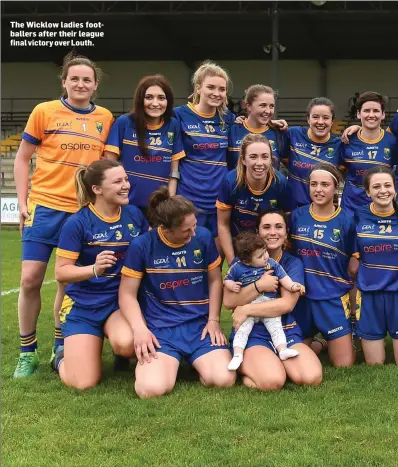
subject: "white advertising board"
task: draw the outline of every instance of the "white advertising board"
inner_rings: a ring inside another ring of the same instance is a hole
[[[19,215],[18,198],[1,198],[1,223],[12,224],[19,224]]]

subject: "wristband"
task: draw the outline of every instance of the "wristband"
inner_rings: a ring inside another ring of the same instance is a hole
[[[173,171],[172,171],[170,175],[170,178],[174,178],[178,180],[180,180],[181,176],[180,178],[180,172],[177,170]]]
[[[253,283],[256,290],[259,294],[263,294],[262,293],[258,288],[256,284],[257,281],[256,281]]]
[[[214,321],[220,323],[220,320],[218,319],[208,319],[208,321]]]
[[[94,276],[98,279],[98,276],[96,272],[95,265],[96,264],[93,264],[93,272]]]

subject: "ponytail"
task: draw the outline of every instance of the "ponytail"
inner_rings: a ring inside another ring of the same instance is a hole
[[[196,212],[193,204],[191,201],[180,195],[170,196],[167,186],[160,186],[150,197],[148,207],[148,217],[152,226],[162,226],[168,229],[173,229],[181,225],[186,215],[193,214]]]
[[[95,202],[96,196],[92,188],[95,185],[101,185],[104,178],[105,171],[109,169],[121,166],[120,162],[108,159],[102,159],[93,162],[87,167],[80,167],[75,174],[75,183],[77,199],[79,208],[83,207]]]
[[[86,206],[91,202],[91,203],[95,201],[95,195],[92,191],[92,187],[87,187],[84,179],[87,172],[87,167],[82,167],[77,170],[75,178],[75,184],[77,197],[77,201],[79,208]]]

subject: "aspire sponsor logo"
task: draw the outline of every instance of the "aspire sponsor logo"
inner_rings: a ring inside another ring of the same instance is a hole
[[[179,280],[169,281],[165,282],[161,282],[159,286],[161,290],[170,289],[174,290],[180,287],[185,287],[189,285],[190,283],[189,279],[181,279]]]

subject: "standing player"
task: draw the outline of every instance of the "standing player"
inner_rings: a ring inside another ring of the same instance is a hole
[[[307,120],[310,127],[290,127],[288,131],[289,145],[290,149],[288,153],[288,182],[291,192],[291,210],[297,207],[305,205],[311,202],[309,191],[308,176],[312,168],[319,163],[327,162],[337,167],[339,163],[339,148],[341,144],[340,138],[331,134],[331,129],[334,117],[334,105],[330,100],[324,97],[316,97],[310,101],[307,107]]]
[[[352,125],[345,130],[342,136],[343,142],[347,144],[349,143],[349,136],[352,135],[357,132],[361,129],[361,126],[357,125]],[[390,123],[388,129],[387,127],[387,132],[391,133],[393,135],[397,138],[398,138],[398,112],[393,118]],[[395,183],[397,187],[398,185],[398,160],[394,160],[395,166]]]
[[[235,383],[235,372],[229,372],[227,368],[230,358],[230,353],[226,345],[226,339],[220,328],[220,314],[222,293],[221,260],[210,231],[197,226],[193,203],[182,196],[171,197],[165,187],[161,187],[150,197],[149,214],[158,226],[132,243],[128,250],[123,268],[119,296],[121,310],[133,329],[135,350],[139,363],[136,368],[135,391],[140,398],[157,397],[171,391],[175,384],[180,361],[184,356],[199,373],[201,381],[205,386],[230,387]],[[138,290],[142,296],[138,302]]]
[[[363,206],[357,210],[356,221],[357,252],[356,256],[360,258],[357,280],[357,333],[362,339],[362,347],[366,363],[371,364],[383,364],[385,359],[385,352],[384,339],[387,332],[392,337],[395,360],[398,365],[398,253],[397,249],[398,229],[398,211],[396,201],[396,191],[394,187],[394,175],[391,169],[380,165],[374,167],[367,172],[364,179],[364,187],[368,196],[372,201],[370,205]]]
[[[382,95],[374,92],[365,92],[359,96],[356,103],[358,112],[357,116],[361,121],[362,126],[358,132],[351,137],[348,145],[342,145],[341,150],[341,163],[345,165],[348,171],[341,202],[342,208],[353,214],[357,208],[370,203],[370,199],[367,195],[363,185],[363,180],[365,172],[375,166],[394,167],[397,147],[396,137],[380,128],[385,116],[385,101]]]
[[[226,176],[223,181],[217,202],[217,212],[219,236],[222,249],[229,265],[234,258],[233,238],[240,232],[247,230],[255,230],[258,214],[266,209],[279,207],[283,209],[287,202],[288,196],[286,178],[279,172],[272,167],[272,150],[270,142],[261,134],[247,134],[243,139],[240,149],[237,169],[230,171]]]
[[[244,100],[247,111],[247,118],[243,120],[243,124],[238,123],[234,123],[231,128],[229,135],[227,160],[228,166],[228,170],[232,170],[237,167],[240,149],[244,136],[250,133],[264,135],[269,141],[272,149],[273,161],[273,167],[279,168],[281,159],[283,158],[288,147],[287,143],[286,132],[282,132],[278,127],[273,124],[272,119],[275,109],[275,92],[271,87],[263,85],[257,84],[249,87],[246,92]]]
[[[350,366],[354,363],[355,357],[352,346],[349,291],[353,286],[348,274],[349,261],[354,252],[355,230],[352,217],[343,211],[340,207],[336,208],[333,201],[341,177],[337,169],[330,164],[322,163],[314,167],[311,171],[309,179],[310,195],[312,200],[312,204],[298,208],[291,213],[291,226],[290,233],[293,245],[293,253],[303,261],[306,281],[305,313],[302,309],[295,315],[305,338],[313,337],[319,330],[328,342],[329,358],[334,366]]]
[[[64,349],[57,349],[53,366],[65,384],[80,389],[86,389],[94,386],[101,380],[101,357],[104,334],[108,337],[115,354],[126,357],[132,357],[134,351],[132,330],[119,311],[118,298],[121,271],[126,251],[130,243],[136,241],[137,237],[148,230],[148,224],[140,210],[128,204],[128,197],[130,186],[125,170],[118,162],[111,160],[101,160],[93,163],[87,168],[79,169],[76,175],[76,185],[79,204],[82,208],[68,219],[62,230],[58,245],[55,272],[57,280],[67,284],[65,297],[62,304],[61,313],[62,333],[65,340]]]
[[[105,153],[108,157],[119,158],[129,177],[131,188],[129,199],[130,203],[138,207],[146,214],[149,197],[160,185],[168,184],[170,195],[176,194],[177,182],[180,176],[178,169],[179,160],[185,156],[182,144],[179,122],[173,117],[173,95],[171,87],[166,78],[161,75],[143,77],[136,88],[134,99],[134,108],[130,114],[120,116],[113,125],[110,131],[105,149]]]
[[[186,156],[180,163],[181,179],[176,192],[191,200],[200,211],[197,215],[198,225],[208,228],[216,240],[217,247],[219,248],[217,225],[216,202],[222,180],[227,173],[227,160],[228,134],[234,118],[233,114],[227,109],[227,94],[230,80],[226,71],[212,62],[204,62],[196,71],[193,77],[193,102],[175,109],[176,118],[180,121],[183,135],[183,143]]]
[[[95,105],[91,100],[97,88],[99,80],[99,70],[92,61],[84,57],[74,57],[70,54],[65,57],[61,76],[63,91],[62,99],[38,104],[29,117],[15,161],[14,173],[20,212],[20,227],[22,234],[22,266],[21,289],[18,301],[18,308],[21,351],[14,377],[19,378],[33,374],[39,365],[37,349],[36,326],[41,306],[41,297],[40,290],[53,248],[57,246],[61,228],[67,218],[78,209],[74,184],[74,176],[77,168],[83,165],[87,165],[101,157],[108,132],[113,120],[111,113],[106,109]],[[63,342],[58,315],[64,294],[64,287],[59,284],[54,306],[55,326],[54,352]],[[35,151],[37,160],[31,183],[31,192],[28,200],[28,184],[30,159]]]

